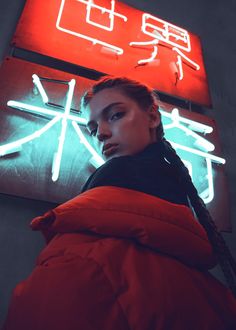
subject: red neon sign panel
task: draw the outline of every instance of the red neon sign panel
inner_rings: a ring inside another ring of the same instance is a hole
[[[211,105],[199,38],[186,30],[163,20],[150,14],[139,11],[115,0],[52,0],[47,2],[36,0],[28,0],[18,26],[14,39],[16,46],[109,74],[120,75],[126,75],[143,81],[155,88],[165,93],[186,99],[208,106]]]

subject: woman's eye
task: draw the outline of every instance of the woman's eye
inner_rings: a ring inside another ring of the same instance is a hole
[[[117,112],[113,114],[112,114],[110,118],[110,120],[115,120],[120,118],[123,117],[124,113],[125,112]]]

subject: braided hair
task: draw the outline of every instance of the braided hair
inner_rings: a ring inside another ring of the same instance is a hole
[[[162,141],[163,151],[164,156],[170,163],[173,167],[180,179],[186,192],[192,207],[196,215],[199,222],[205,230],[214,252],[218,260],[221,269],[225,277],[226,281],[234,296],[236,297],[236,284],[234,279],[233,274],[236,275],[236,263],[220,232],[218,230],[212,218],[203,201],[198,194],[197,190],[194,185],[188,170],[169,142],[163,137]]]
[[[203,201],[198,194],[197,190],[194,185],[188,170],[172,146],[165,138],[162,122],[160,124],[156,130],[157,141],[159,141],[161,147],[163,156],[171,165],[176,175],[184,188],[192,207],[199,222],[205,230],[212,247],[226,280],[227,284],[236,298],[236,284],[234,278],[234,274],[236,277],[236,262],[228,248],[223,237],[217,228],[212,218]],[[86,107],[95,94],[104,89],[111,88],[116,88],[122,91],[127,96],[136,101],[144,111],[151,107],[157,111],[159,107],[157,94],[149,87],[137,81],[124,77],[115,77],[107,76],[100,79],[83,97],[81,101],[81,106]]]

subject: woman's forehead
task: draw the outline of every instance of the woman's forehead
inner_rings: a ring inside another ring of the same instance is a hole
[[[131,98],[126,95],[120,90],[117,88],[107,88],[105,89],[100,91],[95,94],[85,108],[85,116],[88,117],[99,115],[104,109],[109,107],[110,105],[121,104],[128,104],[133,101]]]
[[[121,100],[125,101],[128,101],[132,99],[126,95],[122,90],[116,87],[113,88],[107,88],[96,93],[93,97],[90,102],[92,105],[97,104],[108,105],[104,103],[107,103]]]

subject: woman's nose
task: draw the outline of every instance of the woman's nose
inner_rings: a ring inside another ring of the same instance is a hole
[[[97,129],[97,137],[99,141],[103,141],[110,137],[111,137],[111,132],[108,124],[106,123],[99,123]]]

